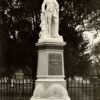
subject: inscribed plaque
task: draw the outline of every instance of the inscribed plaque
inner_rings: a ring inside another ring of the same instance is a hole
[[[49,63],[48,74],[51,75],[62,75],[62,54],[56,53],[49,53]]]

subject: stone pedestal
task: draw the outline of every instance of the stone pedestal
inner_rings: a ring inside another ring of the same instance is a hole
[[[67,92],[66,87],[66,81],[64,79],[65,75],[64,77],[64,66],[63,47],[67,44],[64,42],[39,42],[41,43],[37,43],[36,45],[38,48],[38,60],[37,75],[37,79],[35,83],[35,89],[33,95],[30,100],[42,99],[44,100],[44,99],[48,100],[55,99],[59,100],[63,99],[70,100],[70,99]]]

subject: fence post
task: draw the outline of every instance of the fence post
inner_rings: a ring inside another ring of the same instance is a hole
[[[97,78],[92,78],[93,87],[94,91],[94,100],[97,100]]]

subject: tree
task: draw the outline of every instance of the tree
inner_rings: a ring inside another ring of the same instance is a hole
[[[87,16],[87,15],[91,13],[91,10],[89,8],[87,3],[83,1],[82,0],[78,2],[77,0],[72,0],[68,1],[64,0],[66,1],[60,1],[61,6],[60,7],[60,35],[62,32],[65,41],[67,42],[67,46],[65,48],[65,68],[66,76],[71,76],[73,77],[75,75],[83,75],[87,73],[88,69],[89,65],[90,67],[91,62],[89,58],[89,54],[86,54],[84,53],[87,48],[88,41],[86,41],[83,39],[82,32],[83,30],[78,31],[77,29],[76,31],[76,27],[79,25],[84,25],[83,20],[84,22],[84,20]]]
[[[40,28],[39,25],[40,25],[40,21],[41,3],[44,1],[42,0],[2,0],[2,4],[0,6],[1,18],[0,16],[1,22],[1,24],[5,24],[6,25],[8,30],[6,34],[9,38],[10,39],[6,41],[10,41],[9,49],[6,58],[8,60],[3,60],[8,63],[6,64],[9,69],[10,70],[14,72],[16,68],[16,70],[20,69],[25,69],[29,68],[33,70],[33,73],[36,73],[36,61],[37,51],[35,45],[35,44],[38,40]],[[84,75],[90,65],[89,54],[86,54],[84,53],[87,48],[88,41],[85,41],[83,38],[82,34],[83,28],[85,29],[88,27],[83,27],[84,26],[85,22],[84,22],[87,18],[89,21],[89,17],[87,16],[93,15],[92,12],[97,13],[92,9],[91,8],[90,4],[88,1],[82,0],[58,0],[60,7],[60,25],[59,34],[63,36],[64,37],[64,41],[67,42],[67,46],[65,48],[65,53],[64,51],[65,59],[65,64],[66,74],[69,78],[69,76],[80,75]],[[82,27],[79,31],[77,28],[80,24]]]
[[[8,41],[5,37],[6,36],[2,37],[7,41],[7,44],[9,42],[9,49],[7,50],[7,54],[6,56],[4,52],[4,54],[6,59],[3,59],[3,57],[1,57],[1,60],[2,58],[6,65],[5,67],[3,63],[2,66],[6,68],[7,72],[6,70],[3,74],[7,75],[10,74],[14,74],[15,72],[16,71],[21,69],[27,74],[32,74],[32,71],[30,69],[33,69],[34,67],[34,75],[36,69],[35,67],[36,57],[34,57],[34,55],[36,56],[36,51],[34,46],[37,40],[36,34],[38,37],[36,29],[32,30],[32,25],[30,19],[30,13],[26,13],[28,12],[28,6],[26,11],[26,5],[24,4],[22,5],[20,1],[12,0],[4,0],[0,3],[2,3],[1,8],[1,14],[2,14],[0,18],[1,18],[1,22],[0,24],[6,26],[7,30],[5,35],[7,35],[9,39]],[[34,22],[34,27],[37,27],[36,22]],[[2,31],[6,30],[4,28],[0,27],[2,30]],[[3,44],[1,45],[5,46],[8,45]],[[0,32],[2,33],[1,35],[4,33]],[[28,70],[30,71],[28,72],[27,72]],[[34,36],[35,34],[35,38]],[[1,41],[0,43],[2,43]],[[24,0],[23,2],[24,3]]]

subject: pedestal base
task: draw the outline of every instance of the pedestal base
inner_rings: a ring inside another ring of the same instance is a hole
[[[45,80],[42,80],[42,82],[39,82],[38,86],[37,84],[35,89],[33,95],[30,100],[43,100],[41,99],[46,100],[70,100],[70,97],[69,97],[67,92],[65,88],[62,86],[62,82],[65,83],[64,80],[61,80],[61,84],[60,82],[59,84],[60,80],[59,81],[57,80],[53,81],[55,80],[47,80],[49,81]]]
[[[35,82],[35,89],[33,95],[30,100],[43,100],[41,99],[46,100],[70,100],[70,96],[69,98],[68,93],[66,89],[66,81],[64,79],[64,65],[63,52],[63,48],[66,43],[62,41],[63,42],[41,42],[36,44],[36,45],[38,48],[38,61],[37,76],[37,80]]]
[[[37,98],[31,97],[31,99],[29,100],[70,100],[69,96],[67,99],[67,97],[65,98],[58,98],[60,99],[55,98],[51,97],[53,98],[42,99],[44,98]]]
[[[45,42],[57,42],[55,43],[60,42],[61,43],[62,42],[63,43],[64,42],[62,36],[60,36],[57,38],[55,38],[43,36],[43,37],[38,40],[38,43]]]

